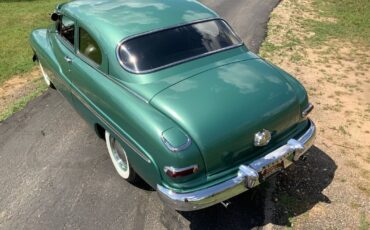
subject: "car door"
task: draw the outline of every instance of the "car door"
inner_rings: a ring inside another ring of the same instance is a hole
[[[72,62],[75,57],[75,46],[76,28],[76,24],[74,20],[69,16],[63,15],[60,20],[56,21],[56,31],[52,44],[55,55],[59,65],[58,77],[56,82],[53,82],[61,93],[72,103],[72,99],[70,90],[71,83],[71,78],[73,74],[71,67]]]
[[[108,97],[109,91],[103,86],[108,87],[113,84],[105,75],[108,68],[107,59],[102,50],[94,38],[83,28],[78,26],[76,45],[76,58],[74,58],[70,65],[71,80],[74,91],[73,100],[74,106],[81,115],[91,123],[95,122],[97,111],[104,110],[108,104],[109,96]]]

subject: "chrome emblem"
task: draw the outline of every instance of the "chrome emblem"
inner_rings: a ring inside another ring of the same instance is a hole
[[[254,145],[257,146],[265,146],[270,142],[271,138],[271,132],[265,129],[263,129],[263,130],[255,134],[254,141]]]

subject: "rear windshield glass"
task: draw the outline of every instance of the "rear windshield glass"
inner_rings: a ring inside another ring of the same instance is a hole
[[[204,55],[240,45],[241,42],[228,25],[224,21],[217,19],[218,20],[206,21],[182,26],[143,35],[130,39],[122,43],[118,49],[118,53],[120,61],[124,68],[136,73],[153,71],[162,68],[195,58]]]

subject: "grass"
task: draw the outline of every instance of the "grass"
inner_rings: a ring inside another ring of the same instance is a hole
[[[359,230],[368,230],[370,227],[370,225],[366,218],[366,214],[363,212],[362,211],[360,218],[360,223]]]
[[[331,38],[342,38],[354,42],[360,42],[370,46],[370,0],[314,0],[313,5],[315,9],[318,9],[319,15],[326,17],[332,18],[335,20],[306,20],[305,26],[309,26],[309,30],[315,32],[315,36],[310,39],[315,43],[320,43],[326,41]]]
[[[29,94],[19,99],[13,103],[7,108],[2,112],[0,114],[0,122],[6,119],[12,115],[13,114],[22,109],[26,106],[28,102],[37,97],[47,90],[47,87],[43,79],[38,79],[33,82],[29,83],[35,85],[35,90],[33,91]]]
[[[341,133],[344,135],[349,135],[350,137],[350,134],[343,126],[339,126],[339,129],[338,129],[340,132]]]
[[[28,40],[31,31],[36,28],[46,28],[50,22],[49,16],[48,14],[52,12],[58,2],[64,1],[62,0],[0,0],[0,42],[1,46],[0,53],[0,85],[5,81],[14,75],[24,73],[30,71],[33,66],[32,57],[32,51],[30,48]]]
[[[369,183],[363,182],[365,183],[361,183],[357,184],[358,189],[362,191],[363,193],[369,197],[370,197],[370,183]]]
[[[300,28],[304,28],[306,35],[313,34],[304,38],[304,42],[296,36],[295,31],[288,30],[282,44],[275,44],[275,42],[267,41],[263,42],[260,52],[260,56],[267,57],[271,54],[281,52],[281,56],[287,51],[292,50],[298,46],[309,46],[311,47],[320,45],[333,39],[340,39],[351,42],[359,42],[366,46],[370,46],[370,0],[313,0],[313,11],[317,15],[312,19],[305,19],[299,23]],[[292,1],[293,9],[299,9],[309,13],[312,9],[300,9],[302,6],[298,2]],[[279,33],[279,29],[283,26],[281,25],[270,27],[269,25],[269,34]],[[292,62],[299,62],[305,55],[296,53],[292,57]],[[344,57],[350,61],[351,57]],[[321,60],[326,63],[329,60]],[[327,50],[330,51],[335,52],[335,50]]]
[[[300,45],[303,43],[302,42],[290,29],[285,35],[287,39],[285,40],[287,41],[282,44],[278,45],[276,45],[270,42],[266,41],[263,43],[261,48],[260,53],[263,56],[265,56],[271,53],[273,53],[279,50],[285,49],[292,50],[294,46]],[[293,61],[298,61],[302,59],[300,55],[298,54],[296,54],[300,57],[296,56]]]

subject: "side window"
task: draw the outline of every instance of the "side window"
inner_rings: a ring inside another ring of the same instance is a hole
[[[89,35],[87,31],[86,32],[83,28],[79,28],[79,52],[84,56],[95,63],[99,65],[102,63],[102,54],[100,49],[96,41]]]
[[[74,46],[74,38],[75,24],[72,20],[65,16],[63,16],[61,20],[58,23],[57,28],[60,35],[69,43],[73,46]]]

